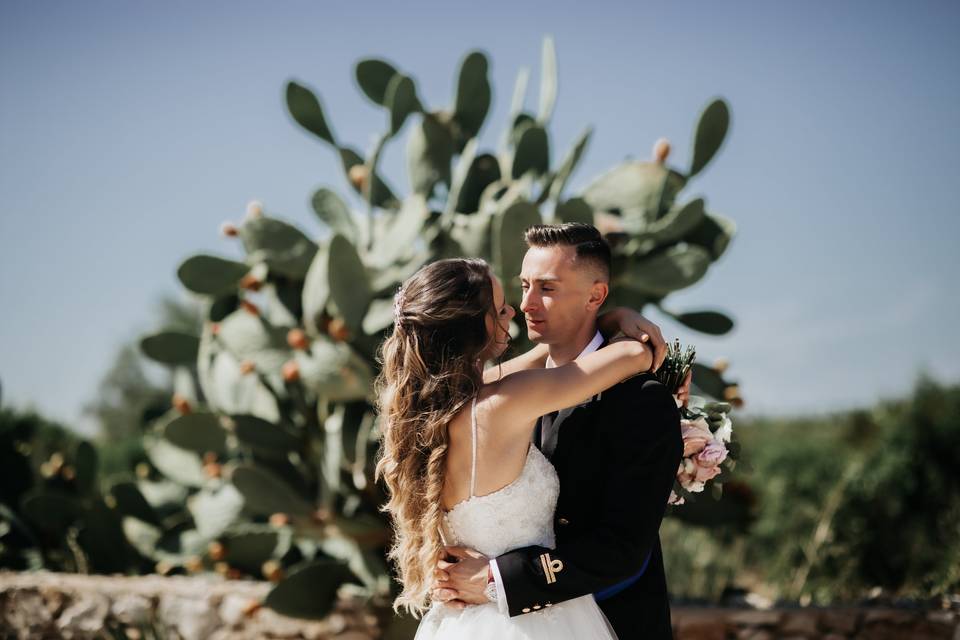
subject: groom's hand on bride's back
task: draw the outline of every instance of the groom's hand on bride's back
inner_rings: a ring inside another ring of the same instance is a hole
[[[434,576],[433,587],[431,591],[433,600],[438,601],[455,608],[461,608],[471,604],[483,604],[489,601],[485,593],[489,579],[489,559],[477,551],[463,547],[449,546],[444,549],[443,557],[438,559]]]

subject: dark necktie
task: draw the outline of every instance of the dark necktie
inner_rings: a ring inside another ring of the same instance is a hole
[[[558,425],[555,424],[560,411],[556,411],[541,417],[540,446],[541,450],[547,458],[551,458],[556,448],[558,437]]]

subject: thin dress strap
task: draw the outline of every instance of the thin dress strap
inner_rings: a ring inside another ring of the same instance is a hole
[[[477,398],[475,395],[472,401],[471,414],[472,442],[472,463],[471,470],[470,493],[470,498],[474,497],[476,480],[477,450],[477,431],[476,404]]]

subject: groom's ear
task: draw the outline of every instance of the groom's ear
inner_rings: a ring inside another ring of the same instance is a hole
[[[609,294],[609,284],[602,281],[595,281],[591,289],[590,296],[588,303],[588,309],[592,311],[597,311],[601,308]]]

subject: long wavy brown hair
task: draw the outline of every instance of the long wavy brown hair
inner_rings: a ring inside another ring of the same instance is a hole
[[[490,342],[486,327],[486,317],[493,314],[494,299],[489,266],[480,259],[447,259],[423,267],[406,282],[398,293],[394,331],[380,347],[382,369],[376,383],[381,434],[380,457],[376,466],[376,477],[384,479],[390,497],[383,509],[391,514],[395,534],[388,555],[398,572],[402,590],[394,602],[395,611],[404,608],[417,617],[429,606],[429,593],[434,568],[442,548],[440,531],[443,518],[441,495],[449,442],[447,425],[478,392],[482,384],[481,355]]]

